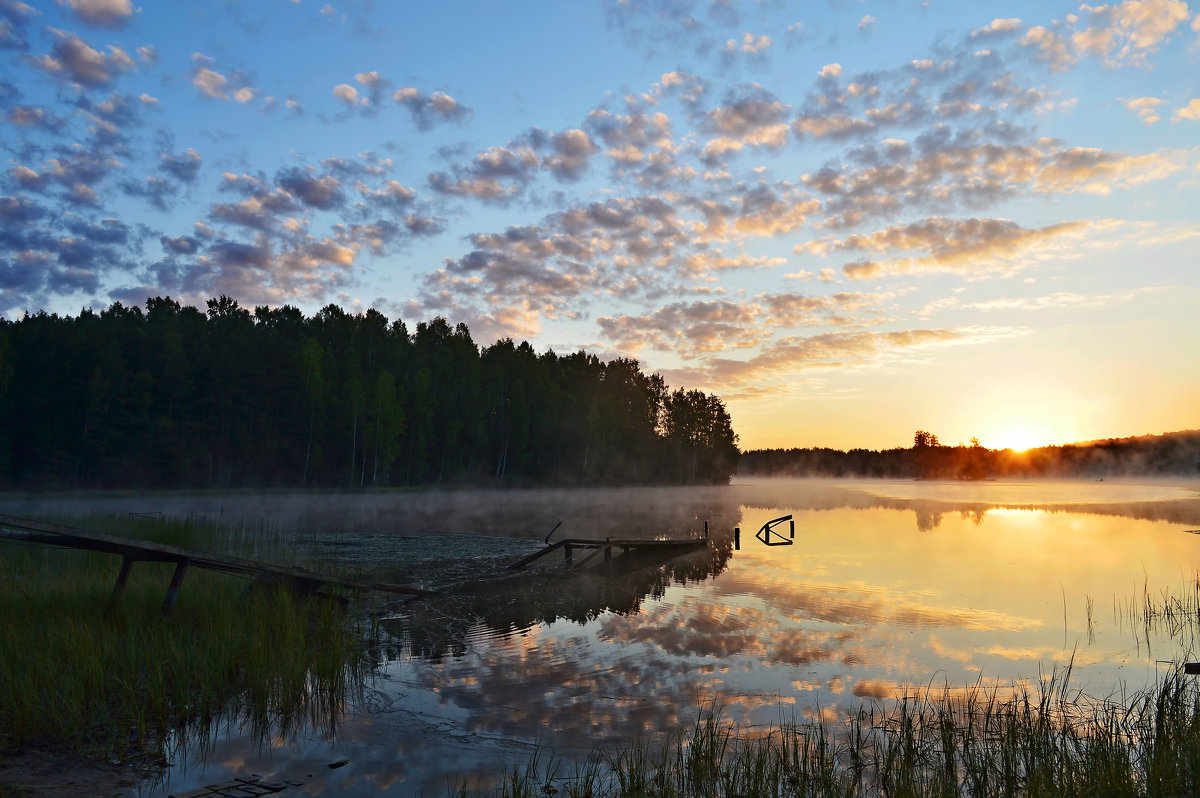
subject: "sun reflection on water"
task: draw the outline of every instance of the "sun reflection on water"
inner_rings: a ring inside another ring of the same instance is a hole
[[[543,745],[575,758],[686,724],[710,701],[720,701],[727,720],[763,728],[793,718],[837,719],[865,704],[929,690],[1034,688],[1054,667],[1073,662],[1073,682],[1096,697],[1143,684],[1154,675],[1155,660],[1175,655],[1179,645],[1160,635],[1141,641],[1118,616],[1117,606],[1166,587],[1180,587],[1200,563],[1200,538],[1183,532],[1199,523],[1149,519],[1143,507],[1131,516],[1116,506],[1135,500],[1135,486],[1111,492],[1092,484],[1033,487],[1017,502],[1018,486],[897,483],[874,492],[865,483],[807,484],[730,488],[728,507],[706,500],[704,510],[671,509],[671,517],[720,517],[711,532],[723,555],[604,578],[581,576],[499,583],[427,613],[432,630],[417,628],[416,613],[404,621],[374,689],[379,698],[347,718],[333,752],[354,762],[336,778],[355,779],[404,751],[404,772],[388,771],[399,795],[451,772],[492,772]],[[752,535],[763,522],[793,513],[797,532],[793,546],[764,547]],[[274,762],[307,757],[313,753],[284,748]],[[641,514],[638,527],[654,534],[653,515]],[[742,527],[740,550],[732,551],[732,526]],[[1165,488],[1151,487],[1144,494],[1161,502]],[[462,610],[472,621],[464,624],[446,614]]]

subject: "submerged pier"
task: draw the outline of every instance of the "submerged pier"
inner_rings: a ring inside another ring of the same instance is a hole
[[[432,595],[432,591],[415,588],[318,573],[300,567],[279,565],[228,555],[200,551],[164,544],[121,537],[38,520],[0,514],[0,538],[25,542],[113,554],[122,556],[122,566],[113,590],[112,601],[114,605],[120,600],[135,562],[168,562],[176,565],[162,607],[164,614],[169,613],[175,602],[185,577],[191,567],[226,573],[252,576],[259,584],[281,584],[301,595],[317,595],[322,588],[337,587],[360,591],[393,593],[417,597]]]

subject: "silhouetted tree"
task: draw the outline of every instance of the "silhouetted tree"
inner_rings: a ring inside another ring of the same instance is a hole
[[[537,355],[527,342],[501,341],[480,351],[466,326],[439,318],[417,324],[414,331],[372,309],[356,316],[330,304],[309,318],[292,306],[243,308],[232,297],[209,299],[204,313],[163,296],[147,299],[145,311],[117,303],[98,313],[85,309],[75,318],[37,313],[0,325],[0,483],[24,487],[230,487],[271,486],[336,487],[494,480],[508,482],[615,483],[728,481],[737,463],[736,437],[720,399],[695,392],[669,392],[660,375],[644,373],[635,359],[604,361],[585,353]]]

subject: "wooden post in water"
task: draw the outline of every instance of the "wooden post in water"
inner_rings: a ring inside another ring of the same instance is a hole
[[[740,527],[735,527],[734,534],[734,547],[735,551],[740,551]]]
[[[110,602],[110,608],[115,608],[121,597],[126,586],[134,560],[134,559],[127,555],[122,557],[122,566],[115,584]]]
[[[169,614],[177,597],[179,589],[188,570],[188,560],[184,559],[178,562],[172,577],[162,608],[163,614]]]

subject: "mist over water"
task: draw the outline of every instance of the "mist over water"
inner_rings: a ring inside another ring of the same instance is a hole
[[[1035,685],[1056,667],[1073,662],[1072,685],[1097,699],[1144,687],[1167,662],[1188,657],[1193,643],[1138,623],[1137,609],[1146,596],[1182,590],[1200,567],[1200,515],[1200,483],[1192,482],[986,483],[809,480],[755,481],[720,488],[557,491],[469,491],[351,494],[293,494],[54,500],[56,512],[110,511],[214,517],[274,529],[274,553],[318,570],[337,570],[437,588],[438,597],[406,606],[373,598],[389,641],[380,654],[380,668],[348,711],[335,741],[305,734],[265,752],[237,733],[216,742],[208,759],[176,763],[169,788],[175,792],[250,772],[305,777],[334,794],[445,794],[448,783],[487,786],[497,774],[527,760],[538,745],[569,760],[688,723],[708,701],[720,700],[729,719],[749,727],[819,716],[835,721],[868,701],[885,701],[924,687]],[[713,549],[604,575],[564,573],[556,556],[532,573],[509,573],[503,566],[541,548],[550,529],[563,522],[552,538],[650,538],[701,535],[708,520]],[[766,547],[753,537],[761,524],[787,513],[796,519],[795,545]],[[4,503],[4,513],[38,512],[38,500]],[[253,536],[214,542],[234,550]],[[740,549],[733,550],[733,527],[741,527]]]

